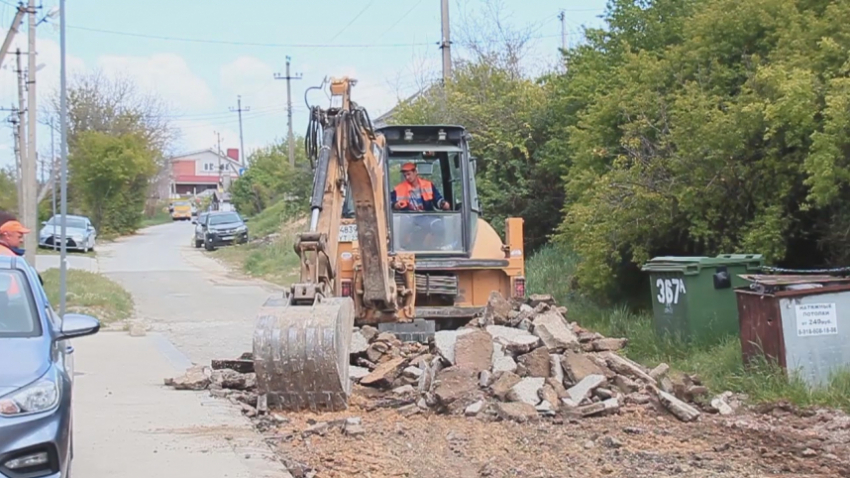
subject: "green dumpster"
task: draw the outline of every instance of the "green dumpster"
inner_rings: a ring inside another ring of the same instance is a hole
[[[669,256],[653,258],[642,267],[642,271],[649,272],[655,330],[660,335],[672,334],[688,341],[711,343],[721,336],[729,334],[739,335],[737,300],[733,289],[745,286],[749,283],[738,277],[739,274],[756,273],[763,264],[763,256],[759,254],[727,254],[714,257],[681,257]]]

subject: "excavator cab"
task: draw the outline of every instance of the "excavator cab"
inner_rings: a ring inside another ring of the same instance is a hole
[[[376,129],[386,140],[380,155],[383,169],[390,254],[411,253],[415,255],[415,319],[411,322],[401,321],[375,324],[380,330],[393,332],[404,340],[425,341],[438,330],[456,328],[482,312],[492,292],[497,290],[503,297],[521,297],[525,295],[522,218],[507,218],[505,226],[505,240],[483,219],[475,179],[476,163],[469,153],[470,136],[463,126],[447,125],[394,125]],[[394,209],[391,197],[395,187],[405,181],[400,168],[407,163],[414,163],[420,178],[430,181],[449,206],[448,210],[412,211]],[[343,255],[349,254],[356,243],[357,233],[350,191],[346,196],[340,230],[340,250]],[[343,283],[350,272],[342,270]],[[343,286],[342,295],[352,289]]]

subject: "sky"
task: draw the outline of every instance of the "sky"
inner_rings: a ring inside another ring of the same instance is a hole
[[[439,78],[441,66],[441,15],[440,0],[328,0],[324,2],[255,0],[247,3],[218,0],[150,0],[139,2],[88,0],[67,0],[66,60],[69,82],[75,74],[98,70],[110,77],[123,76],[133,80],[141,94],[154,94],[168,106],[167,118],[180,130],[180,137],[171,147],[173,154],[215,147],[220,136],[222,150],[240,147],[237,99],[241,94],[244,145],[247,152],[287,137],[286,80],[275,79],[275,74],[285,75],[287,55],[291,58],[292,89],[293,131],[303,136],[307,125],[306,88],[320,85],[324,77],[349,76],[359,81],[352,91],[352,99],[367,109],[373,120],[422,87],[429,78]],[[532,30],[528,66],[539,70],[557,65],[561,40],[560,11],[564,11],[568,42],[571,46],[581,41],[582,26],[601,26],[606,0],[489,0],[500,7],[501,20],[511,28]],[[0,126],[0,166],[14,164],[13,132],[8,109],[17,105],[16,47],[27,52],[27,24],[25,20],[0,68]],[[43,108],[58,89],[60,72],[59,19],[40,23],[37,28],[36,107]],[[487,2],[483,0],[450,0],[451,38],[458,39],[462,30],[486,17]],[[51,127],[40,124],[37,131],[39,158],[51,157]],[[4,37],[15,14],[15,1],[0,0],[0,32]],[[40,0],[39,20],[58,4],[58,0]],[[312,90],[308,97],[311,104],[329,104],[325,95]],[[452,58],[464,57],[462,46],[453,44]],[[55,155],[59,154],[58,128],[54,136]],[[26,55],[22,55],[22,66],[26,69]]]

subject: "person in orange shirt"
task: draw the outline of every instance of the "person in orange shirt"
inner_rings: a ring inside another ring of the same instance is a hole
[[[24,250],[20,247],[23,241],[24,235],[32,231],[23,226],[19,221],[13,219],[3,222],[0,226],[0,255],[11,256],[24,256]]]
[[[438,189],[434,186],[432,182],[418,176],[415,163],[407,162],[401,168],[401,172],[405,180],[396,186],[391,193],[391,202],[394,208],[398,210],[421,211],[433,211],[437,209],[450,210],[450,204],[444,200]]]

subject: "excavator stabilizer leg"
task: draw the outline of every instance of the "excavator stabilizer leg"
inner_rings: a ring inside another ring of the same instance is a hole
[[[306,410],[323,411],[337,411],[346,409],[351,388],[349,373],[349,358],[350,344],[354,322],[354,306],[350,297],[317,298],[313,305],[291,305],[289,297],[268,299],[259,313],[253,340],[254,368],[256,373],[259,393],[266,394],[269,407],[292,411]]]

